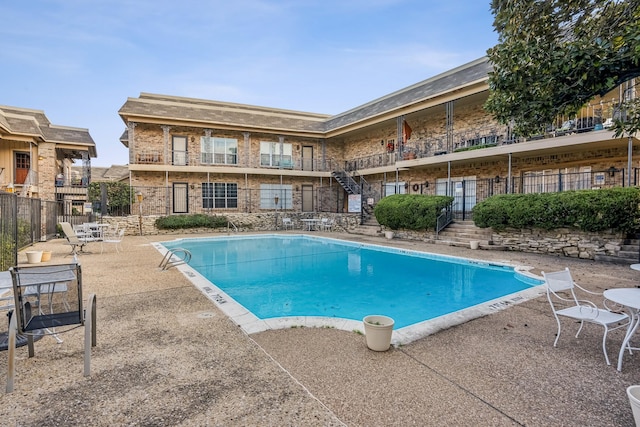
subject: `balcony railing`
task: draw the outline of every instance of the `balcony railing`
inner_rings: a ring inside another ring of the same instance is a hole
[[[168,162],[165,162],[164,150],[154,150],[148,149],[139,151],[135,154],[136,164],[149,165],[184,166],[238,167],[268,169],[296,170],[301,171],[321,171],[325,172],[334,170],[335,161],[331,159],[321,159],[291,158],[286,156],[280,161],[279,156],[275,156],[269,157],[269,161],[265,161],[260,158],[251,158],[248,163],[243,161],[244,157],[242,154],[229,153],[225,154],[192,152],[176,151],[169,151],[168,156]]]

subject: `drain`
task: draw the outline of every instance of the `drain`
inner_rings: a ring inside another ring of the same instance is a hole
[[[211,318],[215,316],[216,315],[212,312],[203,312],[198,314],[197,313],[197,318]]]

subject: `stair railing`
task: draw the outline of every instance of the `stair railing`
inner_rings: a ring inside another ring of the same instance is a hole
[[[453,218],[453,201],[446,206],[438,216],[436,222],[435,235],[436,233],[436,241],[438,238],[438,234],[452,222]]]

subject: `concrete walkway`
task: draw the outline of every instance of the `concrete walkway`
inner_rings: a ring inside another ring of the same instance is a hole
[[[109,245],[101,255],[99,244],[94,244],[93,254],[81,255],[85,295],[98,294],[98,345],[93,351],[91,377],[83,377],[83,332],[80,328],[61,335],[65,343],[59,344],[50,336],[35,343],[35,358],[28,359],[26,348],[17,349],[15,392],[0,395],[0,424],[5,425],[36,426],[53,425],[318,426],[496,425],[559,426],[632,426],[633,418],[625,391],[626,387],[640,382],[640,354],[626,354],[622,373],[606,365],[601,351],[602,328],[588,324],[578,340],[572,336],[573,327],[566,322],[558,348],[552,348],[556,326],[544,296],[443,331],[410,344],[380,354],[367,349],[361,334],[325,328],[296,328],[263,332],[248,337],[175,269],[162,272],[156,268],[162,257],[149,243],[183,236],[126,236],[119,254]],[[506,252],[477,251],[422,243],[331,233],[330,236],[466,257],[516,263],[535,267],[534,272],[557,270],[569,266],[576,281],[592,290],[636,286],[640,281],[640,273],[623,266],[600,264],[588,261]],[[35,248],[54,250],[52,262],[70,262],[69,249],[61,240],[35,244]],[[609,356],[615,365],[623,333],[616,331],[609,335]],[[0,375],[7,374],[6,352],[0,353]]]

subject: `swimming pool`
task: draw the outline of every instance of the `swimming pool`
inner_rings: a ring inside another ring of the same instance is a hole
[[[331,326],[352,330],[357,329],[366,314],[383,314],[394,318],[396,331],[413,335],[417,326],[430,321],[432,326],[439,324],[433,320],[453,316],[463,320],[462,312],[475,309],[474,318],[482,305],[490,304],[489,312],[525,298],[521,293],[530,293],[542,282],[525,271],[507,265],[474,261],[419,252],[304,235],[256,235],[242,236],[184,239],[158,244],[159,250],[181,247],[189,250],[193,255],[188,267],[182,269],[197,286],[240,325],[256,323],[245,330],[303,325],[312,326],[328,321]]]

